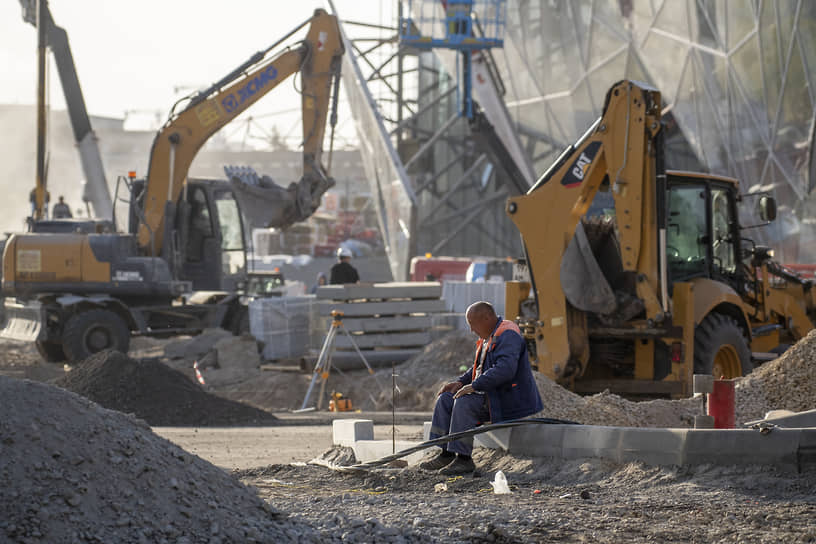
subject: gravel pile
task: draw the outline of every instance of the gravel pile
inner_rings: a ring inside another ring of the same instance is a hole
[[[273,424],[277,418],[263,410],[210,394],[178,371],[154,360],[137,361],[119,352],[105,351],[94,355],[55,382],[59,386],[85,397],[109,409],[134,414],[153,426],[219,426]]]
[[[308,525],[289,519],[257,497],[256,493],[220,469],[157,436],[142,422],[130,416],[107,410],[77,395],[52,386],[0,376],[0,396],[3,400],[3,415],[0,422],[0,541],[25,542],[156,542],[323,542],[322,536]]]
[[[464,370],[463,366],[472,365],[476,342],[476,337],[469,331],[458,330],[450,333],[425,347],[421,352],[396,367],[397,383],[400,390],[397,402],[398,409],[406,411],[419,411],[432,410],[438,391],[442,385],[461,375]],[[376,410],[386,410],[391,408],[391,368],[377,371],[376,375],[380,383],[388,386],[376,398]]]
[[[693,416],[702,413],[701,399],[630,401],[607,391],[590,396],[583,397],[567,390],[544,376],[536,373],[536,379],[544,407],[541,416],[568,420],[590,425],[638,427],[658,427],[681,428],[693,426]]]
[[[816,408],[816,330],[813,330],[781,356],[760,366],[748,376],[737,381],[735,388],[736,405],[736,418],[738,424],[763,418],[769,410],[790,410],[795,412],[808,410]]]

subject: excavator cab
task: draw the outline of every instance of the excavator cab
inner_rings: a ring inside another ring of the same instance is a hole
[[[188,189],[182,193],[177,209],[175,230],[178,234],[172,245],[176,246],[181,270],[179,279],[191,281],[194,291],[209,290],[235,291],[239,281],[244,281],[246,268],[246,250],[241,212],[232,190],[219,180],[199,180],[188,180]]]
[[[166,257],[175,269],[179,280],[191,282],[192,291],[235,291],[246,276],[246,250],[244,224],[240,207],[231,188],[221,180],[205,179],[189,179],[174,206],[171,243],[166,246]],[[144,180],[135,180],[132,185],[132,190],[129,228],[131,233],[139,232],[139,218],[144,213],[140,210]]]
[[[172,210],[172,231],[171,242],[166,247],[166,258],[176,270],[178,280],[191,282],[192,291],[234,291],[246,277],[246,248],[243,215],[231,187],[221,180],[207,179],[190,179]],[[143,200],[144,180],[135,180],[131,187],[129,231],[133,233],[138,232],[142,211],[140,207]]]
[[[741,283],[738,277],[742,269],[738,264],[740,240],[737,213],[737,188],[734,180],[705,177],[698,174],[675,173],[668,173],[666,253],[669,276],[669,290],[674,282],[681,282],[700,277],[712,279],[729,284],[738,291]]]

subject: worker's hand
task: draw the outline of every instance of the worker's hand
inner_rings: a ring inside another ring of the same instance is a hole
[[[470,384],[468,384],[459,389],[454,395],[454,399],[457,399],[465,395],[471,394],[475,392],[474,387]]]
[[[438,393],[438,396],[445,392],[455,393],[462,388],[462,383],[458,381],[453,381],[455,382],[450,382],[442,386]]]

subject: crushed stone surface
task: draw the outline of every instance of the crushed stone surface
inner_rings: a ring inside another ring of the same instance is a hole
[[[623,465],[597,460],[556,461],[551,459],[525,458],[479,448],[474,451],[478,474],[451,478],[409,467],[405,469],[379,469],[351,473],[335,472],[321,465],[274,465],[233,472],[243,481],[255,487],[263,498],[325,531],[340,535],[344,542],[368,542],[371,529],[376,527],[384,542],[475,542],[527,543],[548,542],[647,543],[658,542],[791,543],[816,542],[816,474],[781,474],[765,467],[653,467],[640,464]],[[490,484],[499,469],[505,473],[512,494],[495,495]],[[325,453],[322,460],[350,462],[348,453],[335,449]]]
[[[109,409],[125,413],[132,413],[153,426],[219,426],[242,425],[273,425],[276,419],[273,415],[261,409],[210,394],[183,374],[157,361],[149,359],[136,360],[116,351],[106,351],[95,354],[55,381],[56,385],[83,396]]]
[[[0,541],[7,542],[139,542],[320,542],[320,535],[312,528],[291,519],[262,500],[251,490],[222,470],[155,435],[145,423],[131,416],[105,409],[80,396],[50,385],[0,376],[3,416],[0,421]]]

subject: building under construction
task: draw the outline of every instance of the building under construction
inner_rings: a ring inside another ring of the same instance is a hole
[[[740,178],[744,192],[770,191],[779,203],[779,220],[762,235],[784,261],[810,262],[816,257],[812,208],[816,45],[813,41],[816,8],[808,2],[583,0],[509,2],[497,18],[504,27],[502,47],[474,54],[473,98],[483,109],[523,174],[536,178],[600,115],[605,91],[615,82],[625,78],[647,82],[662,91],[667,123],[667,160],[669,168],[706,171]],[[395,278],[403,278],[407,260],[417,254],[516,256],[520,249],[516,230],[505,216],[503,202],[510,190],[506,172],[492,160],[491,150],[478,145],[466,120],[459,115],[463,92],[453,51],[423,50],[400,43],[398,26],[373,30],[346,21],[343,28],[349,44],[343,76],[358,127],[379,138],[361,147]],[[401,17],[433,33],[433,16],[425,2],[401,2]],[[476,20],[495,21],[494,2],[475,2]]]

